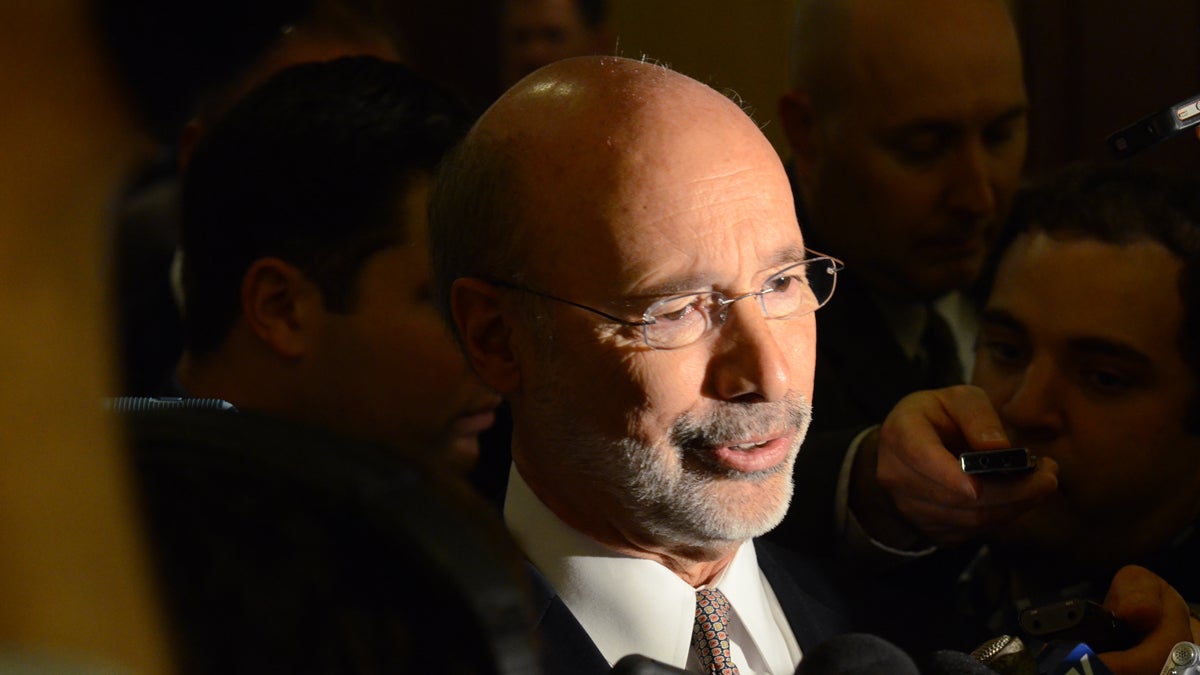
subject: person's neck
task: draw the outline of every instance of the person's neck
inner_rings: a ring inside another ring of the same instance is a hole
[[[584,532],[603,545],[623,555],[656,561],[694,588],[710,585],[720,578],[733,560],[743,542],[723,542],[702,546],[696,546],[647,541],[635,534],[612,537]]]
[[[639,523],[626,524],[633,519],[609,509],[598,509],[595,505],[612,501],[610,495],[594,494],[577,485],[571,490],[558,489],[565,484],[578,482],[567,480],[560,475],[545,476],[523,462],[518,442],[514,439],[514,461],[522,478],[536,497],[553,513],[568,526],[615,553],[625,556],[655,561],[672,572],[693,587],[704,586],[719,578],[733,560],[743,542],[720,541],[696,544],[667,541],[646,531]],[[589,508],[578,508],[576,504],[589,504]]]
[[[220,352],[208,354],[199,354],[189,351],[184,352],[176,369],[176,377],[183,390],[190,396],[198,398],[217,398],[230,402],[240,410],[252,410],[276,414],[284,406],[276,399],[279,393],[291,389],[278,373],[265,372],[260,363],[252,359],[240,358],[235,351],[223,346]],[[258,383],[271,383],[265,391]]]
[[[1009,561],[1009,583],[1010,599],[1014,601],[1029,600],[1035,602],[1045,602],[1062,597],[1076,597],[1092,593],[1103,593],[1107,587],[1107,580],[1112,574],[1096,567],[1065,564],[1061,565],[1048,565],[1044,559],[1034,563],[1025,563]]]

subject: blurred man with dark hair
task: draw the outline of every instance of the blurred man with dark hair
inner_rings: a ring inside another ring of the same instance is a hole
[[[425,209],[433,169],[466,128],[468,116],[453,98],[401,66],[365,56],[294,67],[277,75],[234,107],[201,143],[186,174],[183,194],[186,352],[178,370],[179,381],[189,395],[226,399],[240,409],[261,411],[329,428],[355,437],[446,452],[461,467],[472,465],[478,452],[477,435],[490,424],[498,399],[471,374],[431,303]]]

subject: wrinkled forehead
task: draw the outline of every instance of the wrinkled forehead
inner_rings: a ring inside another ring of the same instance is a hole
[[[788,181],[779,158],[752,120],[731,101],[695,81],[664,71],[637,83],[619,82],[590,92],[597,100],[587,101],[566,84],[551,85],[537,95],[560,98],[557,117],[540,116],[538,133],[527,135],[519,164],[518,197],[527,250],[528,276],[563,283],[586,277],[586,282],[618,286],[661,273],[694,274],[697,268],[723,266],[726,277],[755,266],[759,258],[775,258],[780,250],[803,248]]]
[[[901,117],[967,114],[972,107],[1003,108],[1024,103],[1025,96],[1020,48],[1013,24],[1001,0],[920,0],[910,3],[856,3],[843,46],[845,72],[842,86],[850,94],[851,104],[860,107],[874,101],[875,108]]]
[[[1022,321],[1030,331],[1063,341],[1094,339],[1129,345],[1152,357],[1179,360],[1179,338],[1183,317],[1182,299],[1178,292],[1182,261],[1163,245],[1148,238],[1117,244],[1075,234],[1059,236],[1037,231],[1019,235],[1002,255],[985,311],[1002,311]]]

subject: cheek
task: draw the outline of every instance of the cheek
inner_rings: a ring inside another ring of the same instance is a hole
[[[1085,401],[1077,401],[1065,407],[1066,432],[1060,442],[1055,444],[1056,454],[1065,475],[1074,489],[1101,501],[1112,500],[1114,495],[1160,490],[1169,476],[1190,475],[1195,474],[1193,458],[1183,456],[1179,451],[1180,438],[1177,424],[1167,425],[1160,411],[1126,403],[1107,406],[1092,405]]]
[[[696,355],[703,350],[682,349],[669,351],[643,352],[626,358],[623,365],[630,388],[630,402],[637,402],[632,406],[626,406],[624,412],[628,416],[630,433],[646,441],[656,442],[663,437],[680,415],[696,409],[699,403],[706,363]]]
[[[947,182],[946,176],[935,167],[918,169],[900,163],[889,153],[881,148],[873,148],[863,159],[858,171],[864,188],[862,193],[872,195],[872,199],[862,201],[879,216],[878,229],[887,232],[903,232],[911,228],[911,223],[923,220],[934,210]]]
[[[391,387],[396,396],[408,400],[412,406],[426,410],[436,410],[450,407],[458,403],[464,388],[475,380],[464,359],[449,333],[435,316],[418,316],[394,323],[385,330],[376,330],[372,336],[367,366],[376,369],[372,377],[392,379]]]
[[[788,363],[789,388],[801,394],[811,403],[813,396],[817,341],[819,337],[816,330],[815,314],[788,321],[775,322],[779,327],[776,333],[776,339],[783,349]]]
[[[986,353],[977,349],[975,353],[974,367],[969,383],[982,389],[993,407],[999,411],[1009,400],[1021,380],[1021,375],[1017,373],[1002,373],[992,365]]]

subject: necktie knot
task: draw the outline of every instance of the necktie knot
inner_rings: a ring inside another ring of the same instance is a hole
[[[730,606],[728,600],[720,590],[713,588],[696,591],[696,611],[692,639],[692,644],[706,673],[710,675],[738,675],[738,670],[731,657],[727,626],[728,615]]]

